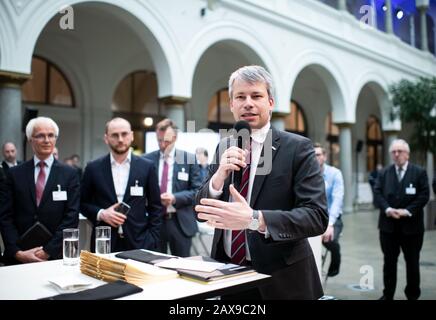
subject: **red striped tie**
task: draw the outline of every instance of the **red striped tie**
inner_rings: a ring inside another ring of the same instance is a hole
[[[246,258],[246,237],[245,230],[232,230],[231,256],[231,262],[238,265],[243,264]],[[250,167],[251,146],[248,147],[249,151],[247,165],[243,170],[243,172],[239,192],[243,197],[247,199],[248,189],[249,185]]]
[[[38,165],[40,168],[39,175],[38,173],[35,189],[36,187],[36,197],[37,205],[38,207],[41,201],[45,185],[46,174],[45,171],[45,163],[44,161],[40,161],[38,164]]]

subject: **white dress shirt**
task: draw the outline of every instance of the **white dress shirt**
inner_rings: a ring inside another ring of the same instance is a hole
[[[115,160],[111,152],[110,155],[110,159],[111,169],[113,180],[115,190],[118,203],[122,202],[123,200],[128,181],[130,171],[131,157],[131,150],[129,150],[128,154],[125,160],[120,164]],[[99,210],[97,217],[97,221],[101,221],[101,216],[100,218],[101,213],[105,208]]]
[[[270,129],[270,123],[269,123],[260,129],[253,130],[251,134],[252,141],[251,148],[251,155],[250,172],[248,189],[247,196],[247,203],[250,204],[253,185],[255,178],[256,172],[260,157],[264,142],[267,136]],[[227,255],[231,257],[232,230],[224,230],[224,248]],[[217,190],[213,189],[211,181],[209,184],[209,193],[212,198],[219,198],[224,190]],[[248,245],[248,241],[246,241],[246,259],[251,261],[251,258]],[[270,237],[266,229],[265,232],[261,232],[266,235],[264,237]]]
[[[9,166],[7,167],[11,168],[18,165],[17,161],[14,163],[9,162],[5,160],[5,163]]]
[[[110,159],[112,175],[117,199],[119,203],[123,201],[124,195],[127,185],[130,171],[131,157],[131,152],[130,149],[126,158],[122,163],[118,163],[110,152]]]

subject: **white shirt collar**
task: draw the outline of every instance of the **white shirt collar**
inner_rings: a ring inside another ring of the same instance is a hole
[[[47,166],[47,167],[51,167],[54,161],[54,159],[53,155],[50,155],[49,158],[48,158],[44,160],[39,159],[35,154],[34,156],[34,163],[35,167],[38,166],[39,162],[44,161]]]
[[[120,164],[118,164],[114,158],[111,152],[110,153],[110,161],[112,165],[116,164],[120,165],[128,163],[132,162],[131,161],[131,149],[129,148],[128,154],[125,160]]]
[[[253,129],[251,136],[252,140],[260,144],[264,143],[271,126],[269,121],[265,126],[259,129]]]
[[[17,165],[17,162],[13,163],[9,162],[5,160],[5,163],[9,166],[7,167],[12,167]]]
[[[405,172],[407,171],[408,163],[408,161],[406,161],[404,165],[402,167],[402,171]],[[398,173],[399,166],[395,165],[395,168]]]
[[[171,151],[170,151],[168,155],[168,159],[170,159],[174,158],[175,154],[175,148],[176,150],[175,146],[174,146]],[[164,153],[162,151],[158,151],[160,152],[160,159],[164,159]]]

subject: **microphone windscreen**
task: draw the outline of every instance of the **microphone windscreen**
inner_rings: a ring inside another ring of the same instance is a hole
[[[237,121],[234,126],[235,131],[238,132],[243,129],[247,130],[250,135],[251,133],[251,128],[248,122],[244,120],[239,120],[241,121]]]

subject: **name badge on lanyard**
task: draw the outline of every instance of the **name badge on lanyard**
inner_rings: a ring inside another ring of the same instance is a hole
[[[143,196],[143,187],[138,186],[138,180],[135,181],[135,186],[133,186],[130,188],[130,192],[131,196]]]
[[[53,201],[67,201],[67,192],[61,190],[61,186],[59,184],[57,185],[58,189],[57,191],[53,191],[52,193]]]
[[[416,193],[416,188],[412,186],[414,185],[412,184],[411,183],[407,189],[406,187],[406,191],[405,189],[407,195],[415,195]]]
[[[184,181],[188,181],[189,179],[189,174],[185,172],[185,167],[184,169],[183,167],[181,172],[178,172],[178,180]]]

